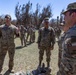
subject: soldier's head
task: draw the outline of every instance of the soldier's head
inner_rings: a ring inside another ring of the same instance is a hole
[[[64,15],[65,25],[67,25],[71,24],[75,22],[76,24],[76,2],[72,3],[70,3],[67,7],[66,11],[63,12]]]
[[[8,15],[5,15],[6,20],[7,19],[10,19],[11,21],[11,16],[7,14]]]
[[[44,24],[46,28],[49,24],[49,18],[47,17],[45,18],[44,19]]]
[[[8,25],[11,21],[11,16],[7,14],[6,16],[5,14],[5,21]]]

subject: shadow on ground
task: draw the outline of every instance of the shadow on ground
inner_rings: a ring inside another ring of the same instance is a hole
[[[19,49],[24,48],[22,46],[18,46],[14,49]]]

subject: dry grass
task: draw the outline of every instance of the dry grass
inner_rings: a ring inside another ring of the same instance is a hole
[[[14,63],[14,68],[15,72],[22,71],[20,70],[25,71],[30,70],[31,71],[36,69],[38,65],[38,55],[39,57],[38,53],[39,49],[38,51],[37,43],[36,42],[30,45],[26,46],[28,47],[20,48],[18,50],[18,48],[20,45],[20,39],[18,38],[16,39],[15,40],[16,48],[15,52]],[[58,70],[57,61],[58,63],[58,47],[56,42],[54,50],[52,50],[52,51],[51,55],[52,53],[51,58],[51,64],[50,62],[52,69],[52,75],[56,75],[56,73]],[[8,68],[8,53],[5,58],[4,65],[3,64],[3,69],[2,73],[4,74]],[[46,63],[45,58],[46,60],[46,56],[44,54],[44,60],[42,61]],[[37,42],[37,39],[38,35],[36,31],[36,33],[36,40]]]

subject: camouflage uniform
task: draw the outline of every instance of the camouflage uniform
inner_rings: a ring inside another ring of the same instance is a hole
[[[51,47],[53,47],[55,42],[55,36],[54,31],[52,27],[48,27],[47,29],[44,27],[42,27],[41,29],[40,27],[38,40],[39,52],[39,64],[40,66],[43,59],[44,51],[45,49],[46,53],[46,57],[47,55],[46,59],[47,63],[47,67],[50,67],[50,61],[51,51]]]
[[[65,24],[64,28],[65,34],[64,32],[63,40],[61,44],[62,48],[61,59],[59,70],[58,75],[76,75],[76,18],[75,20],[76,14],[76,2],[72,3],[71,3],[67,6],[67,10],[63,12],[65,20]]]
[[[14,59],[15,49],[14,38],[14,34],[16,31],[17,27],[15,27],[15,26],[11,24],[10,26],[5,25],[1,25],[0,28],[0,29],[2,33],[2,37],[0,39],[1,39],[0,44],[1,45],[0,50],[0,72],[1,72],[4,60],[5,56],[8,50],[9,60],[9,68],[11,71],[14,65]]]
[[[61,31],[59,27],[56,27],[55,29],[55,33],[58,40],[61,33]]]
[[[32,36],[31,32],[32,34],[31,30],[31,26],[30,25],[27,29],[27,34],[26,41],[28,41],[28,38],[30,35],[30,40],[29,41],[31,41],[31,34]]]
[[[57,75],[76,75],[76,25],[75,25],[72,27],[65,33],[64,38],[62,45],[62,56],[60,66],[60,74]]]
[[[60,68],[61,59],[62,51],[62,44],[64,39],[64,35],[62,31],[61,35],[62,34],[59,38],[58,43],[59,48],[57,49],[59,50],[58,57],[58,67]]]
[[[27,30],[22,24],[20,27],[20,36],[21,44],[23,47],[23,43],[24,41],[24,46],[26,46],[26,41],[25,37],[26,39],[25,33]]]
[[[31,25],[29,33],[30,37],[30,43],[34,42],[33,41],[33,29]]]
[[[32,42],[35,42],[35,32],[36,30],[34,26],[32,26]]]
[[[58,58],[58,62],[59,72],[58,70],[57,75],[61,74],[60,73],[60,67],[62,55],[62,45],[64,38],[64,34],[65,36],[64,32],[62,35],[62,32],[60,38],[59,36],[58,45],[58,51],[59,49]]]

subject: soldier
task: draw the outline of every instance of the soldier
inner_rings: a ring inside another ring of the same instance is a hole
[[[27,30],[22,24],[20,27],[20,32],[19,36],[20,35],[21,44],[22,48],[24,46],[26,46],[26,38],[25,33]]]
[[[61,29],[59,27],[55,27],[55,33],[58,40],[59,38],[59,37],[61,33]]]
[[[35,32],[36,30],[34,25],[32,25],[32,40],[31,38],[32,42],[35,42]]]
[[[58,51],[59,49],[58,58],[58,62],[59,72],[58,70],[57,75],[59,75],[60,71],[60,66],[62,53],[62,45],[64,38],[64,34],[62,33],[66,33],[64,31],[64,24],[60,24],[62,28],[62,32],[61,35],[58,40]]]
[[[8,71],[11,72],[13,72],[13,69],[12,71],[14,64],[14,58],[15,50],[14,37],[14,35],[15,31],[18,35],[18,28],[15,26],[11,24],[11,16],[10,15],[6,15],[5,18],[5,24],[0,26],[0,30],[2,34],[1,39],[0,37],[1,40],[0,45],[1,43],[0,52],[0,73],[1,73],[4,60],[5,56],[8,50],[9,60],[9,62],[8,67],[9,67]]]
[[[54,29],[53,28],[49,26],[49,21],[48,20],[50,19],[45,18],[44,21],[44,27],[41,27],[39,30],[39,34],[37,44],[38,42],[39,54],[39,67],[40,67],[43,59],[44,51],[45,49],[46,52],[46,57],[47,55],[46,59],[47,63],[47,68],[51,67],[50,66],[50,60],[51,50],[53,50],[55,42],[55,36]]]
[[[62,51],[61,56],[61,60],[59,70],[58,75],[76,75],[76,2],[72,3],[70,3],[67,7],[67,9],[64,13],[63,11],[65,23],[64,29],[63,38],[61,38],[62,42],[60,43],[61,45],[61,49]]]
[[[27,28],[27,34],[26,41],[28,41],[29,36],[30,38],[29,42],[31,39],[31,26],[30,24]]]

